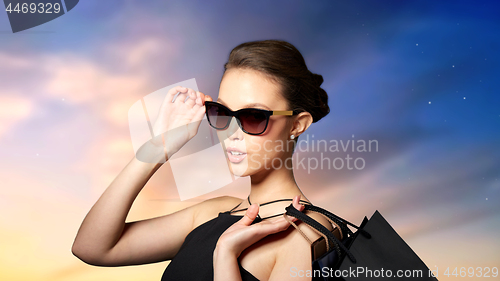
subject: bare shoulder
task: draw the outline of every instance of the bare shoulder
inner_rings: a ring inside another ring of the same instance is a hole
[[[199,203],[197,208],[205,210],[208,208],[209,209],[219,210],[221,211],[226,209],[227,208],[231,209],[232,208],[239,204],[242,200],[243,199],[231,196],[218,196],[220,197],[216,197],[205,200]]]
[[[211,198],[201,202],[194,206],[194,212],[195,216],[194,221],[194,226],[195,228],[205,222],[218,216],[219,212],[223,212],[228,211],[242,202],[241,198],[230,196],[220,196],[218,197]]]

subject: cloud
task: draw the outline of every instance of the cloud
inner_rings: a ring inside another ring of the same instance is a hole
[[[93,114],[100,114],[110,123],[121,126],[127,126],[127,112],[131,105],[139,98],[152,91],[149,87],[152,82],[154,73],[148,68],[149,63],[161,61],[179,56],[180,48],[178,44],[167,40],[150,37],[145,37],[123,42],[116,42],[108,43],[101,47],[102,52],[94,56],[86,56],[66,51],[55,54],[51,53],[31,53],[21,54],[0,52],[0,73],[3,78],[0,83],[3,92],[1,96],[17,96],[16,100],[9,98],[9,108],[13,102],[15,107],[21,111],[3,110],[2,117],[14,121],[25,112],[30,101],[36,100],[40,101],[59,100],[71,105],[91,109]],[[11,127],[3,124],[0,133]]]
[[[0,53],[0,62],[4,69],[7,66],[10,70],[19,69],[24,69],[32,67],[33,65],[32,61],[28,58],[23,56],[13,56],[10,54],[4,53]]]
[[[0,138],[5,134],[18,123],[28,118],[33,110],[34,106],[33,102],[28,99],[21,96],[16,95],[13,93],[7,93],[7,95],[4,91],[0,97]]]
[[[97,63],[69,54],[54,56],[47,56],[42,60],[46,65],[50,65],[46,69],[50,76],[45,86],[45,91],[49,97],[65,98],[68,102],[77,104],[82,103],[96,103],[103,102],[115,97],[135,95],[146,82],[144,78],[133,74],[118,74],[106,70]]]

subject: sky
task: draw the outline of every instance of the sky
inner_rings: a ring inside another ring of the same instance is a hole
[[[216,98],[224,64],[232,48],[243,42],[268,39],[286,40],[298,48],[311,71],[324,76],[322,87],[328,94],[331,113],[310,127],[301,139],[347,141],[376,140],[379,148],[370,152],[333,152],[329,157],[363,158],[363,169],[305,169],[295,166],[296,181],[311,202],[357,223],[378,209],[382,214],[431,269],[439,268],[439,280],[462,280],[470,278],[442,275],[446,268],[500,267],[500,245],[497,234],[500,230],[500,105],[499,4],[493,1],[272,1],[109,1],[81,1],[69,13],[45,24],[13,34],[6,13],[0,12],[0,180],[0,280],[138,280],[159,280],[168,262],[137,266],[106,268],[87,265],[71,254],[71,246],[82,220],[105,189],[134,156],[127,112],[138,99],[167,86],[195,77],[199,91]],[[215,196],[228,195],[246,197],[249,191],[249,178],[241,178],[215,191],[181,202],[171,168],[168,163],[158,171],[139,194],[127,218],[129,222],[165,215]],[[298,151],[300,157],[320,157],[316,151]]]

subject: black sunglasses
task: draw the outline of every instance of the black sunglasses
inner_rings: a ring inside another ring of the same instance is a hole
[[[234,116],[238,122],[238,124],[245,133],[252,135],[259,135],[265,132],[268,125],[270,116],[273,115],[285,115],[290,116],[298,114],[295,110],[285,111],[275,111],[253,108],[245,108],[235,111],[231,110],[225,106],[219,103],[205,100],[206,114],[209,123],[215,130],[224,130],[229,126],[231,119]]]

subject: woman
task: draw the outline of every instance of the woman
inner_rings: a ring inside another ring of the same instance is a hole
[[[218,101],[214,103],[210,96],[185,87],[173,87],[167,94],[166,102],[162,105],[155,129],[164,133],[160,142],[157,137],[149,144],[164,149],[167,160],[196,134],[205,113],[211,126],[216,129],[220,142],[227,151],[232,173],[238,176],[251,176],[251,190],[249,196],[244,199],[227,196],[212,198],[172,214],[140,221],[125,223],[126,216],[134,200],[149,179],[162,164],[145,163],[134,158],[108,187],[86,216],[79,230],[72,249],[73,253],[86,263],[102,266],[118,266],[143,264],[171,260],[161,280],[311,280],[304,273],[311,270],[311,241],[323,238],[306,225],[290,217],[286,217],[296,224],[297,232],[283,216],[284,208],[292,202],[294,207],[302,211],[304,207],[300,202],[309,203],[295,181],[290,161],[297,139],[309,126],[329,113],[328,96],[320,86],[323,81],[322,76],[310,73],[300,52],[288,42],[275,40],[242,43],[231,51],[220,85]],[[323,217],[315,213],[307,214],[333,231],[332,225]],[[167,133],[177,127],[175,135]]]

